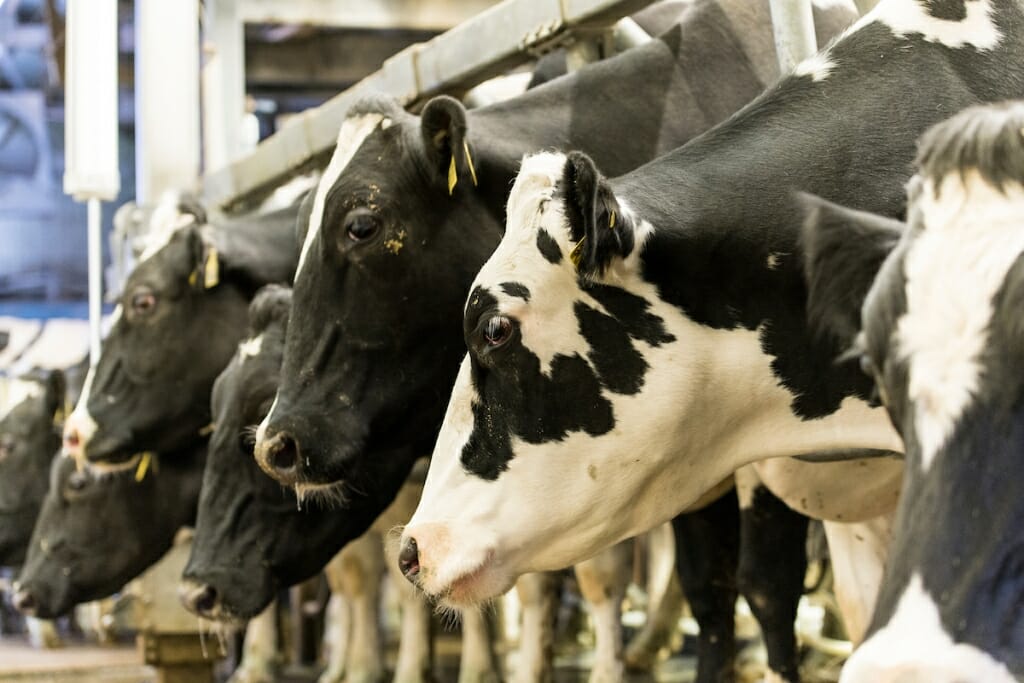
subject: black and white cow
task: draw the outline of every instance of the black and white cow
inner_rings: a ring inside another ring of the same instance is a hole
[[[159,451],[169,455],[197,442],[210,423],[208,396],[215,378],[229,360],[246,327],[246,309],[257,288],[270,282],[287,282],[293,276],[297,253],[294,225],[299,206],[207,225],[201,211],[173,201],[154,212],[154,237],[127,281],[97,366],[88,374],[82,396],[65,424],[64,451],[99,468],[118,468],[142,451]]]
[[[64,408],[65,384],[63,371],[35,371],[27,375],[4,381],[6,392],[3,412],[0,418],[0,567],[18,567],[24,562],[33,528],[47,490],[49,468],[53,455],[60,449],[59,414]]]
[[[1024,8],[1015,0],[884,0],[835,43],[805,62],[730,120],[681,148],[625,176],[608,180],[587,155],[546,153],[525,158],[509,199],[507,229],[501,245],[479,273],[464,309],[464,336],[470,352],[463,362],[437,444],[421,504],[404,534],[407,557],[415,558],[422,588],[460,605],[501,593],[519,573],[562,566],[675,515],[737,467],[777,456],[862,450],[878,455],[902,448],[883,411],[869,407],[870,384],[853,363],[835,364],[838,345],[809,331],[798,234],[803,215],[794,193],[801,190],[893,217],[903,214],[902,184],[908,179],[916,139],[929,125],[970,104],[1024,94]],[[847,492],[849,506],[817,513],[838,520],[875,501],[856,496],[878,459],[852,463],[850,475],[827,483]],[[814,498],[813,482],[806,481],[804,498]],[[891,478],[898,461],[878,474]]]
[[[804,228],[811,314],[847,344],[874,382],[892,421],[906,444],[907,464],[892,553],[867,639],[844,667],[843,683],[891,683],[914,680],[942,683],[1010,683],[1024,679],[1024,498],[1024,421],[1021,379],[1024,369],[1024,102],[971,108],[932,128],[922,139],[915,176],[908,185],[908,226],[815,200]]]
[[[80,470],[74,458],[57,455],[52,461],[49,488],[33,532],[26,561],[14,586],[14,606],[27,615],[51,618],[65,613],[77,604],[106,597],[116,592],[163,556],[170,547],[178,530],[194,523],[206,453],[206,443],[204,439],[185,451],[166,455],[144,454],[132,459],[130,468],[111,474],[98,474],[87,468]]]

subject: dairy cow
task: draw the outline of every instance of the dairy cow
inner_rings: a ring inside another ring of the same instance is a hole
[[[34,524],[46,493],[50,462],[60,446],[60,434],[56,422],[64,406],[65,382],[63,372],[56,371],[36,371],[25,376],[8,380],[5,411],[0,419],[0,567],[17,567],[24,561]]]
[[[97,469],[118,469],[142,451],[184,452],[207,431],[210,421],[208,396],[217,375],[227,363],[246,328],[246,309],[256,290],[265,283],[290,281],[296,263],[295,226],[298,205],[265,214],[209,223],[194,203],[171,197],[153,213],[151,239],[122,291],[98,364],[88,373],[82,395],[64,427],[64,451]]]
[[[163,556],[170,547],[178,530],[194,523],[206,452],[206,441],[182,451],[164,456],[154,454],[137,455],[130,462],[131,466],[115,473],[97,473],[89,469],[80,469],[74,459],[60,455],[53,458],[50,474],[50,485],[34,528],[26,560],[14,585],[13,605],[27,615],[50,618],[64,614],[77,604],[106,597],[116,592]]]
[[[332,641],[330,665],[321,680],[380,680],[384,672],[383,652],[378,641],[378,586],[382,562],[379,536],[371,533],[357,539],[375,520],[359,516],[358,510],[373,511],[373,507],[356,500],[354,514],[340,513],[334,501],[298,501],[294,495],[264,474],[252,460],[253,428],[266,414],[276,392],[291,302],[291,290],[269,285],[257,294],[249,308],[249,328],[246,337],[214,385],[211,404],[216,427],[212,435],[191,554],[179,590],[185,607],[203,617],[231,622],[255,617],[281,589],[318,573],[325,565],[331,588],[352,603],[350,646]],[[394,680],[407,681],[427,680],[431,672],[429,610],[420,594],[402,590],[402,633]],[[459,679],[467,683],[489,680],[497,675],[489,650],[486,624],[481,615],[473,613],[463,623],[464,646]],[[388,528],[406,520],[418,499],[419,485],[399,496],[398,510],[388,510],[378,522]]]
[[[842,683],[893,683],[910,679],[944,683],[1010,683],[1024,679],[1024,504],[1020,493],[1024,469],[1024,416],[1021,411],[1024,335],[1024,102],[971,108],[932,128],[922,139],[914,178],[908,183],[908,226],[812,199],[805,234],[810,314],[843,343],[869,377],[906,446],[907,464],[892,553],[867,638],[844,667]]]
[[[469,352],[462,364],[433,456],[423,500],[404,533],[407,566],[421,587],[456,604],[473,603],[503,591],[519,573],[565,565],[686,509],[703,491],[743,465],[774,456],[846,452],[880,455],[902,448],[883,411],[869,406],[870,384],[853,363],[834,363],[839,347],[809,331],[798,233],[802,217],[795,190],[810,191],[854,207],[899,217],[916,139],[929,125],[970,104],[1024,94],[1024,8],[1015,0],[884,0],[833,44],[805,62],[725,123],[673,152],[625,176],[608,180],[589,156],[578,153],[527,156],[510,195],[506,236],[477,276],[465,305],[463,332]],[[853,496],[849,508],[829,510],[834,520],[871,501]],[[857,471],[834,485],[857,494]]]

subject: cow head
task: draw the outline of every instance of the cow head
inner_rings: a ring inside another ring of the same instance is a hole
[[[921,140],[917,174],[908,186],[908,228],[900,234],[874,218],[813,201],[805,229],[812,310],[824,328],[848,341],[865,371],[872,376],[891,419],[906,443],[907,464],[892,553],[867,639],[844,667],[843,683],[903,681],[1015,681],[1024,673],[1024,508],[1019,488],[1024,471],[1024,327],[1021,323],[1024,294],[1024,104],[972,108],[931,129]]]
[[[48,371],[36,371],[24,377],[10,380],[7,384],[6,412],[0,418],[0,566],[19,566],[24,559],[34,524],[47,489],[49,465],[60,444],[59,428],[54,421],[61,420],[65,391],[65,381],[61,370]]]
[[[256,426],[266,415],[277,391],[292,295],[286,287],[270,286],[260,290],[249,308],[249,333],[215,383],[212,396],[212,411],[216,428],[212,435],[192,549],[179,590],[184,606],[203,617],[229,621],[253,618],[276,596],[277,590],[315,575],[344,544],[363,533],[380,510],[370,504],[359,492],[352,492],[342,515],[327,500],[302,501],[260,470],[252,456]]]
[[[380,480],[381,451],[401,452],[406,474],[416,456],[427,451],[443,412],[448,386],[457,369],[461,346],[457,329],[443,323],[456,319],[470,282],[500,236],[500,193],[507,191],[505,172],[497,180],[493,162],[474,144],[464,107],[449,97],[430,100],[419,117],[408,114],[391,101],[372,100],[356,106],[341,127],[337,147],[315,193],[294,285],[294,305],[285,352],[281,386],[274,405],[258,431],[256,454],[261,467],[285,485],[302,487],[340,485],[366,490]]]
[[[600,535],[617,536],[628,526],[654,526],[628,513],[612,521],[602,510],[624,507],[630,494],[620,484],[626,476],[658,488],[654,480],[657,456],[648,446],[669,436],[637,421],[638,411],[663,418],[670,403],[691,401],[689,388],[675,389],[654,368],[675,356],[674,349],[685,335],[700,346],[700,331],[659,301],[653,288],[639,277],[638,253],[651,229],[618,200],[587,156],[576,153],[527,156],[509,198],[507,231],[500,245],[479,273],[465,305],[463,333],[469,352],[461,367],[435,450],[420,506],[405,532],[401,565],[426,591],[459,605],[501,593],[523,572],[565,566],[609,544],[596,539]],[[615,527],[599,530],[598,519]]]
[[[198,225],[194,213],[180,212],[166,222],[126,282],[98,363],[89,373],[80,399],[65,426],[64,451],[97,467],[121,467],[140,451],[170,452],[195,441],[210,421],[208,397],[213,381],[229,359],[245,327],[245,313],[252,286],[246,274],[251,269],[250,254],[238,255],[216,243],[211,233]]]
[[[22,613],[43,618],[53,618],[66,612],[79,603],[96,600],[113,594],[155,562],[169,549],[178,530],[194,522],[205,455],[205,446],[164,458],[153,455],[136,456],[131,470],[109,474],[80,469],[74,459],[58,455],[52,462],[49,488],[33,533],[26,561],[14,586],[14,604]]]

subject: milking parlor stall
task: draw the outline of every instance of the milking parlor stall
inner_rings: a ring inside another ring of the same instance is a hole
[[[0,0],[0,682],[69,682],[589,683],[1019,683],[1024,680],[1024,324],[1024,2],[1017,0]]]

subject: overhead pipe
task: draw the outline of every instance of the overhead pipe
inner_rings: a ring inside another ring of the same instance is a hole
[[[100,354],[102,285],[101,202],[113,200],[121,189],[118,158],[117,48],[118,44],[117,0],[68,0],[66,17],[65,114],[65,171],[63,179],[64,191],[78,201],[87,201],[90,341],[90,362],[94,367]]]

